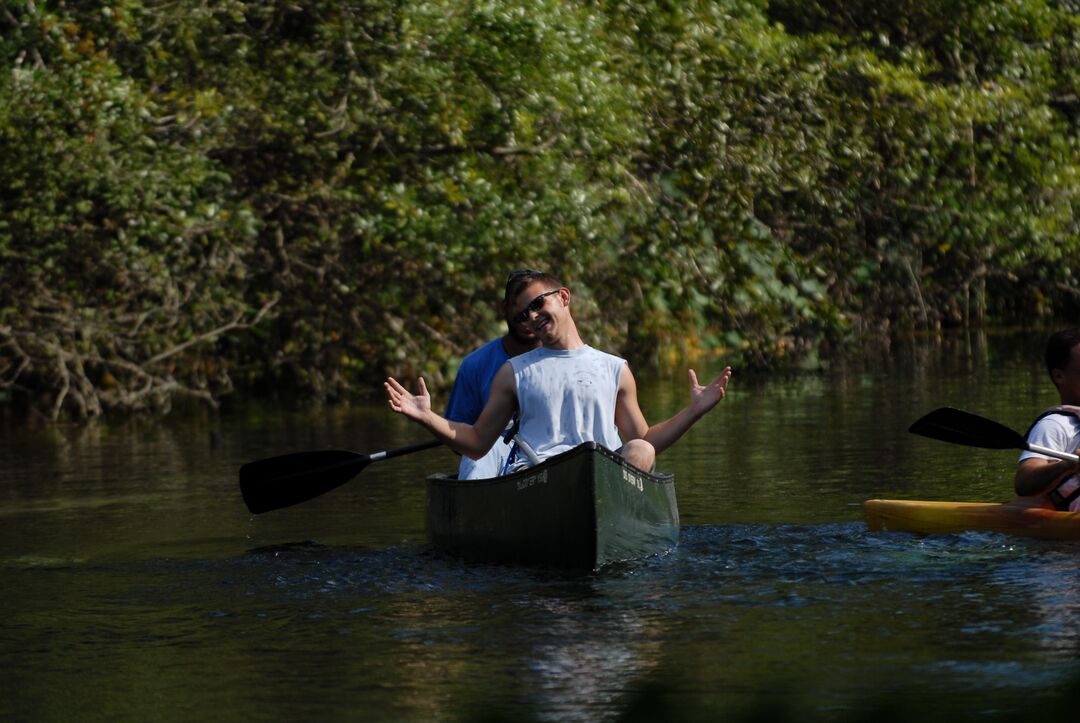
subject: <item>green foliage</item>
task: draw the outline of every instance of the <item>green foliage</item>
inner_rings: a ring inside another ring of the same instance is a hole
[[[249,309],[241,283],[246,272],[237,253],[254,240],[258,225],[250,210],[230,198],[228,172],[204,155],[170,139],[162,105],[114,61],[105,32],[114,28],[111,15],[99,10],[96,32],[69,18],[25,4],[19,25],[21,45],[4,42],[2,56],[13,60],[0,79],[0,186],[6,190],[0,203],[0,257],[3,263],[0,341],[8,374],[3,381],[34,395],[44,395],[41,406],[56,415],[67,405],[83,417],[111,408],[167,407],[175,393],[188,393],[209,400],[230,386],[227,374],[207,347],[187,343],[194,338],[216,339],[222,329],[241,323]]]
[[[506,270],[527,264],[552,269],[572,284],[589,341],[645,362],[670,346],[760,365],[779,364],[869,330],[1077,317],[1080,19],[1051,2],[908,0],[885,3],[612,0],[595,3],[451,0],[173,3],[145,0],[82,3],[9,1],[0,17],[0,385],[17,389],[51,415],[166,406],[176,393],[214,400],[233,386],[296,389],[327,398],[372,388],[388,372],[447,384],[461,355],[501,330],[497,307]]]

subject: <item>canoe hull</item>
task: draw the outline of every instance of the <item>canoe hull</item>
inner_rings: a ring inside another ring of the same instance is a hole
[[[427,538],[435,549],[477,561],[520,563],[593,570],[612,562],[630,560],[668,551],[678,544],[679,520],[673,474],[648,474],[626,463],[621,457],[594,443],[587,443],[534,467],[507,476],[480,480],[460,481],[446,474],[427,477]]]
[[[1043,539],[1080,540],[1080,513],[1055,511],[1024,500],[1006,503],[946,502],[876,499],[865,501],[864,507],[868,528],[873,531],[900,531],[927,534],[947,534],[965,531],[989,531]]]

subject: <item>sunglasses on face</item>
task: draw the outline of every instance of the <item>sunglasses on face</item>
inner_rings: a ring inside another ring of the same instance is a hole
[[[543,293],[533,298],[525,308],[513,318],[514,322],[520,324],[524,323],[529,320],[530,314],[540,311],[543,307],[547,296],[557,293],[561,289],[555,289]]]

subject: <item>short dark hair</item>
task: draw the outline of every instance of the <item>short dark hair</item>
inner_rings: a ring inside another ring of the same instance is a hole
[[[1055,333],[1048,339],[1045,355],[1048,374],[1057,369],[1064,369],[1068,366],[1073,348],[1080,343],[1080,328],[1070,328]]]
[[[504,294],[503,305],[510,305],[523,289],[533,282],[538,281],[549,284],[557,288],[562,288],[562,282],[551,274],[533,269],[520,269],[513,272],[508,276]]]

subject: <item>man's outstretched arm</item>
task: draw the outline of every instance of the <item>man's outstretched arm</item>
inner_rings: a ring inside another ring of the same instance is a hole
[[[620,378],[619,390],[616,408],[616,423],[624,440],[641,438],[650,443],[658,454],[670,447],[702,417],[710,411],[724,398],[732,372],[731,367],[726,367],[721,373],[707,385],[700,385],[694,370],[688,370],[690,386],[690,403],[671,418],[650,426],[646,423],[637,400],[636,381],[628,367]]]
[[[474,425],[449,421],[432,410],[431,399],[423,378],[418,378],[418,394],[412,394],[394,378],[389,378],[384,385],[388,395],[388,402],[391,409],[421,424],[434,434],[444,440],[450,448],[473,459],[478,459],[488,452],[512,416],[516,402],[513,375],[509,364],[505,364],[496,375],[487,404]]]

